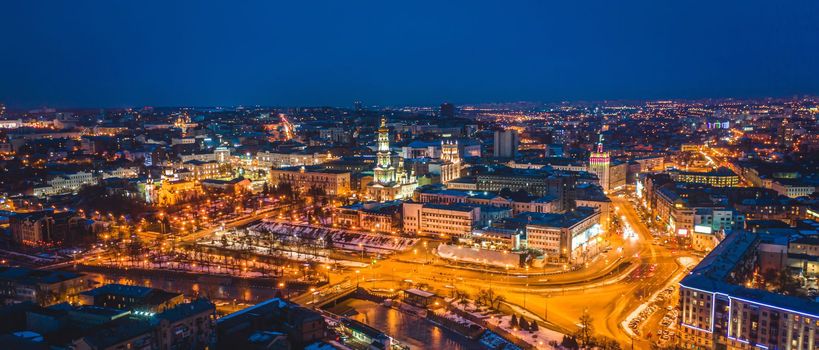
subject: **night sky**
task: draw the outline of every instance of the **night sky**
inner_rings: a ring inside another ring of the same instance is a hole
[[[355,99],[370,105],[428,105],[448,101],[456,103],[623,99],[784,96],[819,93],[819,1],[647,1],[639,2],[529,1],[315,1],[28,1],[0,2],[0,101],[11,107],[90,107],[211,105],[324,105],[351,106]]]

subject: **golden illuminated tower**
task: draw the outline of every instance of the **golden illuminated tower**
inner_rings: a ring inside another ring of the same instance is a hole
[[[441,160],[443,163],[441,166],[441,182],[445,184],[460,177],[461,166],[459,153],[457,140],[443,140],[442,143]]]
[[[381,117],[381,125],[378,130],[377,143],[377,162],[374,171],[374,176],[375,182],[384,185],[390,184],[396,182],[396,170],[392,165],[391,153],[390,149],[389,130],[386,125],[386,118]]]
[[[377,149],[377,161],[373,171],[373,181],[367,187],[367,197],[373,200],[380,201],[385,201],[410,197],[417,186],[417,180],[413,171],[406,171],[404,168],[403,158],[399,159],[397,166],[393,166],[392,161],[392,155],[390,148],[389,130],[386,124],[386,118],[382,118],[376,141]]]

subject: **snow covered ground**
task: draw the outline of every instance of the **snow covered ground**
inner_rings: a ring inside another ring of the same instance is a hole
[[[221,274],[233,276],[258,278],[256,277],[266,277],[263,273],[255,271],[245,271],[217,266],[205,266],[200,264],[196,264],[177,262],[164,262],[161,264],[154,262],[134,261],[127,260],[114,263],[110,262],[101,262],[97,265],[120,268],[134,268],[154,270],[174,271],[205,274]]]
[[[521,340],[539,349],[559,349],[548,344],[554,341],[560,344],[564,336],[562,333],[547,329],[540,325],[536,331],[522,330],[511,325],[512,315],[504,314],[490,309],[486,307],[477,306],[474,301],[468,300],[464,303],[450,299],[446,299],[451,305],[472,315],[482,320],[487,323],[498,327]],[[533,319],[523,313],[524,318],[530,323]],[[506,349],[514,349],[507,346]],[[485,341],[481,339],[482,344]]]
[[[488,320],[488,323],[498,326],[518,338],[529,344],[534,346],[538,349],[554,349],[556,348],[548,344],[551,342],[555,342],[559,345],[563,338],[563,334],[546,328],[541,326],[535,331],[524,330],[512,327],[511,323],[512,315],[501,315],[496,317],[492,317]],[[527,322],[531,322],[531,319],[527,319]]]
[[[690,257],[680,257],[676,260],[680,266],[685,267],[669,280],[662,290],[661,288],[651,295],[647,301],[636,308],[621,322],[621,326],[629,336],[636,337],[639,335],[634,330],[639,328],[642,322],[646,320],[656,309],[656,307],[652,306],[660,294],[665,293],[670,289],[673,293],[677,284],[687,272],[686,268],[694,267],[698,262],[698,260]]]
[[[295,261],[310,261],[322,264],[338,264],[347,267],[361,268],[369,266],[368,264],[356,261],[332,259],[325,256],[313,254],[305,252],[296,252],[288,250],[279,249],[275,249],[276,254],[281,256],[282,258]],[[223,247],[221,243],[217,241],[216,243],[209,239],[201,240],[196,244],[213,247],[234,250],[238,250],[242,246],[232,241],[233,244]],[[269,248],[257,245],[248,245],[247,247],[254,253],[261,255],[269,255]]]
[[[479,264],[510,268],[515,268],[519,267],[521,261],[521,257],[519,253],[483,249],[468,247],[448,245],[449,244],[441,244],[437,247],[436,254],[444,259]]]
[[[452,312],[453,311],[447,311],[442,309],[435,312],[437,315],[445,318],[455,322],[465,327],[470,327],[477,324]]]
[[[265,221],[248,228],[249,231],[260,233],[272,233],[281,236],[289,237],[294,235],[301,238],[310,240],[329,239],[333,242],[333,246],[344,250],[373,252],[386,254],[398,251],[405,251],[417,243],[418,239],[380,234],[372,234],[363,232],[317,226],[312,225],[284,223],[275,221]]]

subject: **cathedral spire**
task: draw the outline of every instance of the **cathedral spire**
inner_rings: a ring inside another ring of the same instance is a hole
[[[381,118],[380,127],[378,131],[381,133],[384,132],[388,132],[388,129],[386,123],[387,123],[387,119],[386,116],[382,116]]]

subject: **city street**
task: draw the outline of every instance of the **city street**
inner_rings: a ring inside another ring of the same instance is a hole
[[[601,259],[616,259],[618,254],[631,264],[629,268],[613,274],[591,268],[557,274],[546,274],[503,272],[488,272],[473,268],[467,269],[459,268],[435,258],[431,252],[433,244],[419,243],[414,250],[377,263],[368,268],[331,275],[331,284],[348,280],[373,289],[397,289],[413,285],[422,285],[444,295],[455,289],[464,291],[470,295],[476,295],[480,289],[493,289],[497,293],[504,295],[509,303],[523,307],[557,330],[566,333],[575,332],[579,316],[586,310],[592,315],[595,333],[618,340],[621,344],[630,346],[632,339],[620,326],[621,322],[653,293],[666,287],[681,268],[675,260],[677,255],[660,246],[653,245],[650,231],[640,220],[628,200],[613,196],[613,203],[617,211],[636,232],[638,237],[626,239],[621,253],[614,249]],[[634,339],[635,348],[648,348],[649,343],[641,339]]]
[[[369,253],[349,260],[360,260],[370,266],[357,269],[343,269],[330,272],[330,287],[337,283],[346,282],[377,290],[400,289],[414,286],[429,289],[443,296],[450,296],[456,289],[473,296],[481,290],[490,289],[504,296],[511,307],[522,307],[550,328],[565,333],[576,332],[579,317],[584,311],[592,315],[595,334],[617,340],[622,345],[630,346],[633,340],[635,348],[649,348],[649,340],[638,338],[634,340],[621,324],[639,305],[646,303],[651,295],[669,286],[672,276],[679,276],[680,267],[676,261],[678,255],[659,245],[655,245],[650,232],[628,200],[620,196],[612,196],[612,208],[629,233],[623,236],[607,236],[612,249],[589,262],[585,268],[567,270],[556,265],[540,269],[503,269],[456,263],[439,258],[434,253],[439,241],[422,239],[410,250],[378,260]],[[277,205],[236,219],[223,225],[225,229],[243,227],[262,219],[275,216],[293,208]],[[209,228],[178,237],[178,243],[190,243],[213,234],[218,228]],[[656,334],[655,324],[643,321],[640,334]]]

